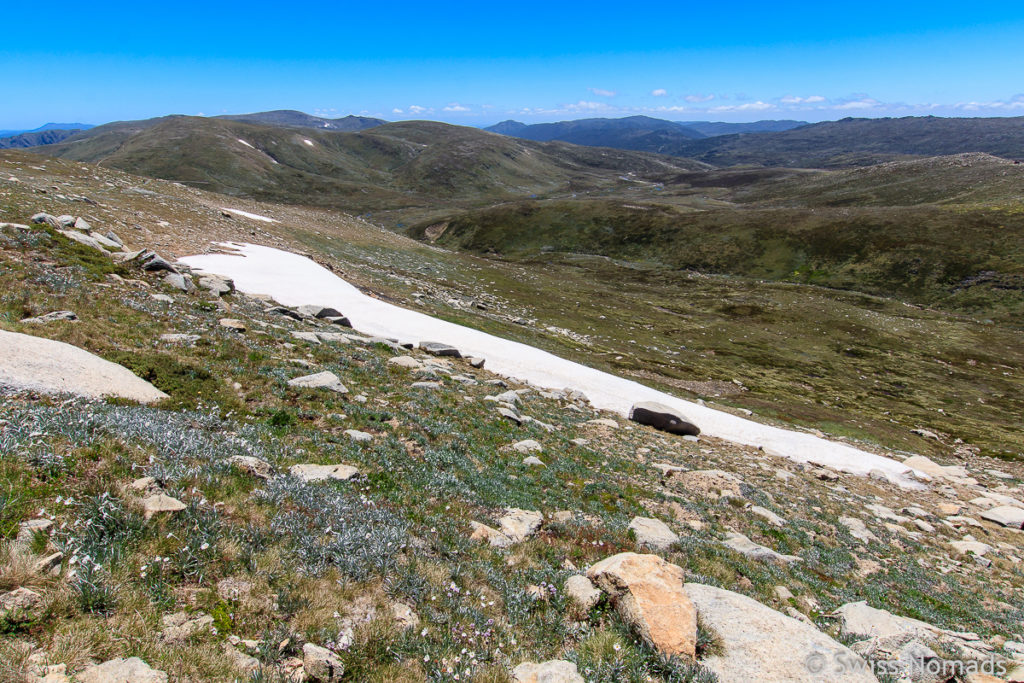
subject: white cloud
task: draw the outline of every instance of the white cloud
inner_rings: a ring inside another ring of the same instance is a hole
[[[413,114],[419,114],[432,111],[428,108],[417,105],[412,105],[408,107],[408,111]]]
[[[684,97],[687,102],[695,103],[699,103],[706,102],[713,100],[716,96],[709,94],[706,95],[702,94],[691,94]]]
[[[825,102],[826,98],[822,96],[818,95],[813,95],[805,98],[805,102],[810,103],[818,103]]]
[[[393,108],[392,111],[393,114],[404,114],[404,112],[402,109],[398,108]]]
[[[776,109],[776,105],[768,103],[759,100],[754,102],[750,102],[738,105],[722,105],[710,108],[705,111],[711,112],[736,112],[759,111],[766,111]]]
[[[662,97],[667,96],[667,89],[659,88],[654,90],[649,93],[653,96],[658,97]]]
[[[466,112],[470,111],[470,109],[456,102],[449,104],[443,108],[443,111],[448,112]]]
[[[857,110],[877,108],[883,104],[875,99],[868,97],[861,98],[842,102],[830,105],[828,108],[839,110]]]
[[[588,88],[592,93],[598,96],[611,98],[616,96],[618,92],[609,90],[597,88]]]
[[[819,95],[812,95],[807,97],[803,97],[790,95],[786,95],[779,99],[780,102],[784,104],[812,104],[825,102],[826,98]]]

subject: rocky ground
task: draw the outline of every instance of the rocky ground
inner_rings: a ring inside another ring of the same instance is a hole
[[[156,195],[130,177],[98,169],[32,158],[0,194],[0,348],[5,349],[0,417],[0,651],[0,680],[64,681],[349,680],[577,681],[992,680],[1024,680],[1023,464],[981,456],[967,444],[949,444],[907,464],[927,473],[918,489],[800,464],[715,439],[671,434],[593,410],[581,396],[519,385],[441,347],[403,348],[388,339],[369,339],[345,326],[344,311],[294,310],[233,291],[230,281],[193,276],[175,260],[209,240],[246,239],[298,250],[302,246],[269,222],[224,215],[222,207],[268,212],[162,182]],[[73,388],[77,371],[97,365],[66,359],[60,394],[26,382],[12,351],[27,343],[19,335],[62,342],[130,370],[158,393],[117,399],[125,386],[112,380],[106,400]],[[394,237],[346,218],[329,237],[384,250]],[[363,271],[346,274],[365,286],[373,279]]]

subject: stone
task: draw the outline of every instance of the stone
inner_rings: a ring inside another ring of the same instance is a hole
[[[839,521],[849,532],[851,536],[865,543],[878,540],[878,538],[870,531],[862,520],[852,517],[840,517]]]
[[[156,272],[163,271],[175,273],[178,272],[171,264],[158,254],[147,249],[140,252],[130,259],[136,262],[145,272]]]
[[[0,595],[0,619],[15,622],[27,621],[31,615],[31,612],[41,604],[43,598],[37,593],[22,586],[12,591]]]
[[[540,443],[531,439],[515,442],[511,447],[515,450],[521,453],[528,453],[541,452],[543,449]]]
[[[20,322],[24,324],[45,324],[58,321],[78,321],[78,317],[74,312],[67,310],[61,310],[48,313],[40,316],[22,319]]]
[[[660,430],[679,435],[691,435],[695,436],[700,434],[700,429],[690,420],[674,409],[656,402],[641,402],[633,405],[628,418],[643,425],[648,425]]]
[[[737,475],[719,470],[692,470],[694,471],[670,473],[666,482],[670,488],[697,493],[709,498],[716,499],[721,497],[732,498],[743,498],[741,487],[742,481]]]
[[[447,344],[436,342],[421,342],[417,345],[423,351],[432,355],[458,358],[462,357],[458,349]]]
[[[589,612],[600,600],[602,593],[586,576],[580,575],[574,575],[567,579],[564,586],[564,590],[570,601],[574,603],[585,612]]]
[[[153,669],[145,662],[137,657],[113,659],[87,668],[75,677],[76,683],[167,683],[169,677],[165,672]]]
[[[303,667],[306,675],[311,681],[329,682],[340,681],[344,672],[344,665],[340,658],[328,649],[311,643],[306,643],[303,647]]]
[[[42,558],[33,564],[33,573],[40,574],[54,573],[54,569],[59,575],[59,569],[64,557],[63,553],[58,551]]]
[[[440,389],[443,385],[439,382],[433,381],[419,381],[417,382],[413,382],[410,386],[413,388],[432,390]]]
[[[955,466],[942,466],[937,463],[924,456],[916,455],[902,461],[904,465],[913,469],[923,472],[932,477],[943,479],[962,479],[969,475],[963,467]]]
[[[58,230],[64,227],[60,221],[55,216],[43,212],[33,215],[30,220],[33,224],[44,224]]]
[[[610,429],[619,429],[619,424],[615,420],[603,418],[594,419],[590,420],[585,424],[603,427]]]
[[[588,578],[607,594],[612,604],[627,623],[639,634],[642,639],[663,655],[695,658],[697,633],[697,611],[683,587],[684,570],[655,555],[644,555],[628,552],[609,557],[593,565],[587,573]]]
[[[159,293],[151,294],[150,297],[152,300],[164,303],[170,304],[174,303],[174,299],[167,295]]]
[[[142,499],[141,504],[142,506],[144,519],[148,520],[155,516],[164,514],[171,515],[186,509],[186,505],[180,501],[164,494],[155,494]]]
[[[30,544],[37,533],[48,534],[53,527],[52,520],[41,518],[37,518],[20,523],[18,532],[16,538],[16,542],[23,544]]]
[[[195,286],[191,277],[180,273],[169,273],[164,276],[164,283],[169,286],[187,293],[195,290]]]
[[[529,456],[524,458],[522,462],[524,465],[531,466],[535,466],[546,467],[545,463],[536,456]]]
[[[214,275],[200,275],[198,279],[198,286],[203,289],[207,290],[217,296],[228,294],[235,290],[233,280]]]
[[[494,396],[488,396],[484,399],[501,403],[505,403],[514,406],[518,406],[521,401],[520,395],[515,391],[510,390]]]
[[[0,385],[17,390],[34,391],[45,394],[73,394],[90,398],[118,397],[150,404],[168,396],[127,369],[69,344],[39,337],[0,330]]]
[[[478,369],[482,369],[485,364],[485,358],[479,357],[469,357],[467,360],[471,367]]]
[[[400,629],[404,630],[417,627],[420,623],[420,619],[411,606],[404,603],[393,603],[391,606],[392,616],[396,624]]]
[[[960,514],[964,509],[963,505],[956,503],[938,503],[937,508],[939,515],[946,517]]]
[[[994,522],[1003,526],[1020,529],[1024,527],[1024,508],[1007,505],[1003,505],[983,511],[980,515],[983,519]]]
[[[508,507],[504,516],[499,519],[499,530],[514,543],[524,540],[535,533],[543,521],[543,516],[540,512]]]
[[[235,668],[245,673],[250,677],[261,668],[261,664],[257,658],[242,652],[227,642],[223,642],[223,650],[226,656],[231,662]]]
[[[540,663],[524,662],[514,668],[512,674],[515,683],[586,683],[584,678],[580,675],[576,664],[565,660],[551,660]]]
[[[322,343],[318,333],[309,331],[292,331],[291,336],[302,341],[305,341],[314,345],[319,345]]]
[[[298,464],[293,466],[289,470],[290,474],[306,482],[312,482],[328,480],[339,480],[346,481],[358,476],[359,472],[357,468],[347,465],[341,464],[329,465],[307,464]]]
[[[64,230],[58,230],[57,232],[71,240],[95,249],[105,254],[109,252],[96,240],[89,236],[79,232]]]
[[[784,565],[802,561],[799,556],[781,554],[765,546],[756,543],[744,535],[737,532],[727,532],[724,545],[751,559]]]
[[[393,366],[400,367],[412,370],[416,370],[422,367],[422,364],[416,359],[410,356],[399,356],[388,359],[388,364]]]
[[[634,532],[638,545],[645,546],[658,550],[665,550],[680,539],[664,522],[657,519],[651,518],[634,517],[631,521],[628,528]]]
[[[775,513],[763,507],[754,505],[749,508],[750,512],[763,518],[773,525],[779,527],[786,525],[786,520]]]
[[[963,540],[959,541],[951,541],[950,546],[954,548],[959,554],[972,554],[978,557],[982,557],[993,550],[992,546],[987,544],[972,540]]]
[[[832,614],[840,619],[841,634],[845,636],[854,636],[868,638],[888,638],[896,636],[907,636],[917,638],[928,638],[934,634],[935,628],[925,622],[910,618],[894,615],[888,611],[870,607],[864,600],[843,605]]]
[[[211,616],[201,613],[191,617],[185,612],[180,612],[169,615],[162,616],[162,623],[161,640],[166,643],[181,643],[193,636],[209,631],[213,627],[214,621]]]
[[[228,458],[228,463],[234,467],[254,476],[263,479],[269,479],[273,472],[273,467],[266,461],[253,456],[239,455],[235,455]]]
[[[69,214],[65,214],[63,215],[57,216],[57,220],[61,225],[63,227],[73,227],[76,221],[75,217]]]
[[[318,319],[331,318],[339,318],[344,317],[342,313],[333,308],[324,306],[314,305],[303,305],[297,307],[295,310],[302,315]]]
[[[218,581],[216,585],[217,594],[224,600],[232,600],[236,601],[248,595],[253,590],[253,584],[248,581],[234,577],[228,577]]]
[[[344,433],[349,437],[351,441],[359,443],[367,443],[373,441],[373,435],[369,433],[353,429],[348,429]]]
[[[168,333],[166,334],[162,334],[159,339],[164,342],[171,343],[193,344],[201,339],[200,335],[177,333]]]
[[[247,327],[241,320],[228,318],[223,318],[219,320],[219,325],[224,328],[240,333],[246,332]]]
[[[89,236],[103,247],[107,249],[118,251],[122,250],[122,245],[97,232],[88,232]]]
[[[104,236],[104,237],[117,245],[122,248],[124,247],[124,242],[117,234],[112,231],[108,231]],[[83,221],[79,218],[76,222],[74,227],[77,229],[91,230],[91,226],[86,228],[80,228],[78,222],[78,221],[82,221],[87,226],[89,225]]]
[[[707,585],[688,583],[684,587],[685,593],[699,615],[703,625],[718,635],[723,645],[723,653],[702,658],[700,664],[718,676],[719,681],[783,681],[799,683],[819,683],[826,680],[838,683],[876,683],[867,665],[857,654],[812,626],[776,611],[744,595]],[[851,665],[838,669],[838,662],[847,662]]]
[[[514,422],[518,424],[522,424],[523,418],[519,414],[512,410],[503,406],[499,406],[496,410],[501,415],[507,419]]]
[[[288,386],[296,388],[302,388],[325,389],[344,394],[348,393],[348,389],[342,384],[340,380],[333,372],[327,371],[322,372],[295,378],[288,381]]]
[[[338,316],[336,317],[327,317],[322,319],[326,322],[342,327],[351,328],[352,324],[348,318],[344,316]]]

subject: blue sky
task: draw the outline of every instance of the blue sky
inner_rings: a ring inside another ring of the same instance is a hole
[[[0,77],[3,83],[0,129],[32,128],[48,121],[102,122],[177,113],[210,115],[289,108],[332,117],[353,113],[392,119],[427,118],[480,126],[511,118],[532,122],[584,117],[643,114],[676,120],[834,119],[843,117],[925,114],[967,116],[1024,115],[1024,2],[907,1],[731,3],[404,3],[300,3],[295,6],[254,2],[193,3],[186,0],[175,3],[48,3],[39,11],[23,2],[2,12],[7,27],[22,27],[0,43]]]

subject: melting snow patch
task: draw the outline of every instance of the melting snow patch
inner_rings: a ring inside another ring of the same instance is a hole
[[[275,223],[280,222],[275,219],[252,213],[236,209],[224,207],[220,207],[223,211],[249,218],[254,220],[271,223]]]
[[[402,342],[437,341],[457,347],[464,356],[486,357],[488,370],[548,389],[572,388],[582,391],[595,407],[627,415],[633,403],[653,400],[679,410],[698,424],[704,434],[745,445],[763,448],[768,453],[800,462],[811,462],[849,473],[866,476],[874,469],[883,472],[889,480],[906,488],[922,487],[908,476],[912,470],[898,461],[813,435],[765,425],[672,396],[632,381],[579,364],[533,347],[425,315],[366,296],[350,284],[306,257],[267,247],[248,244],[224,244],[237,254],[211,254],[182,258],[181,261],[198,270],[232,278],[238,291],[269,294],[282,305],[292,307],[307,304],[328,305],[345,312],[355,329],[372,336],[397,338]]]
[[[311,140],[307,139],[303,139],[304,143],[312,147],[314,144]]]
[[[241,139],[237,139],[238,142],[244,145],[253,149],[255,149],[255,147],[249,143]]]

